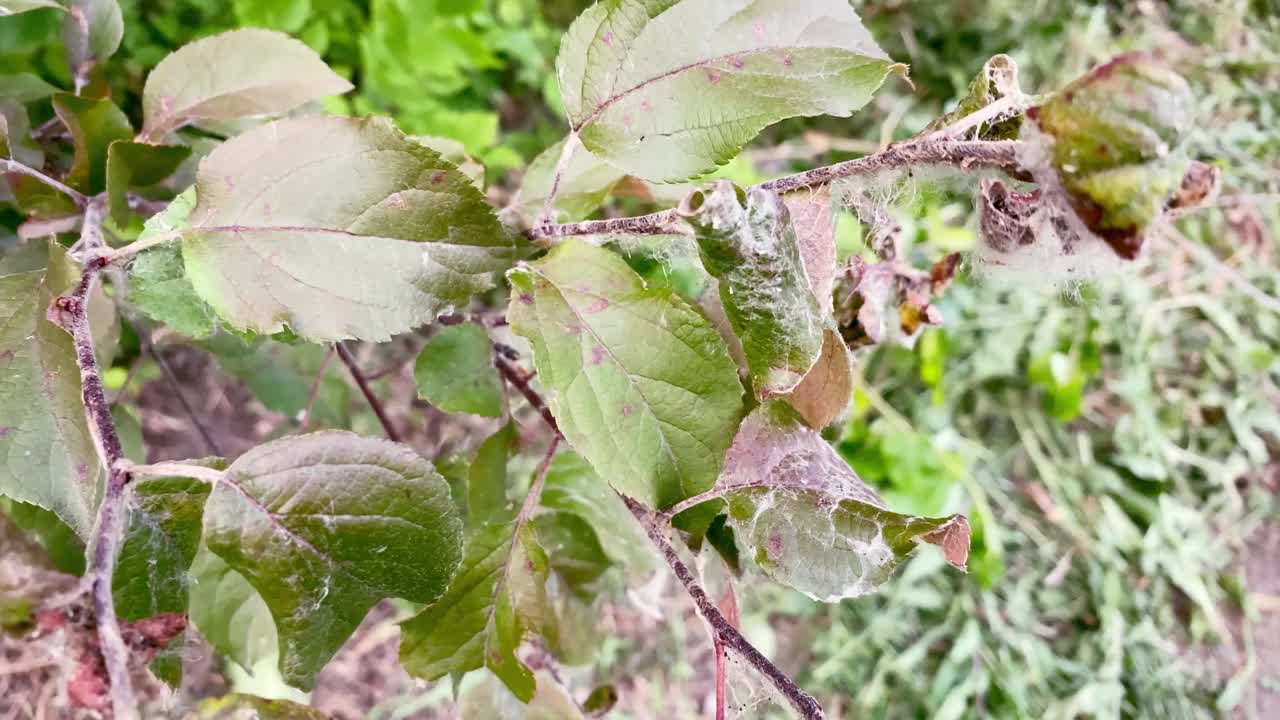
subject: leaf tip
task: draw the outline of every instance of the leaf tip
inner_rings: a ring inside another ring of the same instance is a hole
[[[937,528],[919,536],[917,540],[936,545],[941,548],[947,563],[963,571],[967,571],[966,565],[970,546],[971,531],[966,517],[962,515],[954,515]]]

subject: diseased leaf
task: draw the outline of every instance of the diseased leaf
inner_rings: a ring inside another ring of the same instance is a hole
[[[1051,139],[1052,166],[1085,225],[1104,239],[1121,258],[1132,260],[1142,251],[1144,229],[1157,217],[1173,193],[1179,188],[1191,164],[1183,144],[1195,121],[1196,98],[1187,81],[1154,54],[1135,52],[1121,55],[1087,73],[1048,98],[1043,105],[1029,109],[1027,115]]]
[[[890,71],[904,71],[883,54],[846,0],[614,0],[594,4],[576,19],[563,38],[557,64],[562,99],[572,127],[588,150],[630,173],[655,181],[676,181],[700,175],[728,161],[763,128],[784,118],[825,114],[847,116],[867,103]]]
[[[492,360],[493,347],[488,334],[484,328],[472,322],[443,328],[429,339],[417,358],[414,373],[419,395],[443,411],[453,413],[468,413],[489,417],[499,417],[503,412],[503,386]]]
[[[85,70],[108,59],[117,51],[123,37],[124,27],[122,13],[118,0],[67,0],[66,11],[63,21],[62,37],[69,67],[77,74],[85,74]]]
[[[383,118],[308,117],[277,121],[249,131],[219,146],[201,163],[197,181],[197,203],[181,232],[184,262],[195,291],[233,327],[268,334],[289,329],[300,337],[318,342],[352,338],[383,340],[429,321],[444,308],[466,302],[474,293],[491,287],[494,272],[508,268],[517,256],[516,239],[500,226],[483,197],[460,172],[429,149],[408,139]]]
[[[514,523],[482,526],[471,536],[461,568],[448,593],[414,617],[401,624],[400,661],[408,672],[427,681],[487,666],[516,696],[526,703],[534,696],[534,675],[514,654],[526,634],[540,624],[546,605],[547,558],[528,525],[519,530],[519,539],[513,541]]]
[[[50,303],[78,280],[78,272],[58,243],[30,242],[0,256],[0,494],[51,510],[83,538],[88,536],[99,497],[100,469],[81,400],[81,386],[71,336],[46,318]]]
[[[816,429],[821,429],[832,423],[845,413],[853,398],[854,380],[851,355],[838,330],[829,326],[823,332],[822,352],[817,361],[787,399],[809,426]]]
[[[465,147],[462,143],[452,138],[420,135],[413,135],[408,138],[439,153],[442,158],[455,165],[459,171],[472,180],[472,184],[476,186],[478,190],[484,191],[485,169],[483,164],[467,154]]]
[[[779,400],[760,406],[745,420],[727,456],[720,484],[729,506],[728,518],[739,544],[774,580],[827,603],[872,592],[889,578],[896,566],[920,541],[939,545],[949,563],[963,570],[969,549],[969,526],[963,515],[931,519],[902,515],[886,509],[879,495],[864,483],[819,433],[803,426],[792,410]]]
[[[73,163],[66,176],[67,184],[87,194],[96,194],[106,189],[107,159],[109,147],[115,140],[127,140],[133,138],[133,130],[126,115],[108,99],[94,100],[84,98],[68,93],[56,93],[52,100],[54,110],[71,133],[74,147]]]
[[[513,294],[508,316],[514,332],[530,340],[540,383],[547,391],[547,400],[567,441],[616,489],[660,509],[710,488],[718,475],[724,454],[742,414],[742,387],[725,344],[708,320],[669,288],[648,287],[620,256],[577,239],[563,242],[542,259],[509,271]]]
[[[831,314],[833,301],[832,295],[836,270],[835,216],[832,210],[832,198],[829,184],[821,187],[795,191],[782,196],[792,221],[806,276],[823,314]]]
[[[217,318],[212,308],[197,295],[187,275],[180,249],[172,245],[161,245],[140,253],[129,266],[127,298],[130,304],[175,331],[194,339],[201,339],[209,336],[216,328]],[[137,242],[144,242],[156,236],[172,233],[184,224],[195,204],[195,188],[192,187],[175,197],[164,210],[148,219]]]
[[[648,574],[655,566],[650,543],[622,501],[605,480],[599,477],[582,457],[574,453],[561,451],[556,455],[548,469],[541,498],[541,506],[552,510],[568,512],[582,517],[596,532],[600,543],[611,560],[636,575]]]
[[[584,716],[566,689],[558,683],[553,675],[545,670],[539,670],[531,681],[531,685],[536,682],[536,693],[531,693],[531,698],[521,700],[501,685],[493,675],[484,673],[476,684],[464,689],[458,700],[458,720],[584,720]]]
[[[119,224],[127,224],[128,206],[127,192],[132,189],[146,187],[160,182],[172,174],[191,153],[191,148],[178,145],[152,145],[128,141],[116,141],[111,143],[108,149],[106,164],[106,189],[108,193],[112,218]]]
[[[762,399],[791,392],[818,359],[822,349],[823,316],[809,282],[788,211],[776,193],[753,188],[745,192],[728,181],[718,181],[710,191],[695,191],[680,205],[680,211],[694,227],[704,268],[719,281],[720,298],[731,327],[741,340],[756,397]]]
[[[184,125],[285,112],[313,100],[349,91],[353,86],[329,69],[314,51],[301,42],[279,32],[246,27],[195,41],[176,50],[159,63],[147,78],[143,95],[144,135],[155,140]]]
[[[555,203],[556,214],[552,219],[557,222],[569,222],[583,219],[599,208],[612,189],[625,177],[626,173],[610,165],[578,145],[573,152],[560,180]],[[554,182],[555,169],[562,155],[566,142],[578,142],[571,137],[555,144],[537,156],[529,165],[524,174],[516,203],[520,216],[527,224],[532,225],[538,221]]]
[[[62,5],[54,0],[0,0],[0,17],[16,14],[38,9],[47,8],[57,8],[62,9]]]
[[[199,547],[204,506],[212,488],[207,481],[175,476],[171,477],[140,477],[131,482],[131,503],[128,527],[119,551],[112,582],[117,615],[126,620],[138,620],[163,613],[186,614],[188,603],[188,573]],[[220,459],[189,461],[199,467],[221,469],[226,464]]]
[[[26,103],[46,98],[59,90],[38,76],[27,72],[21,72],[16,74],[6,75],[0,75],[0,99],[12,100],[21,103]]]
[[[264,658],[278,655],[278,638],[275,624],[264,600],[243,576],[201,544],[190,568],[189,605],[189,617],[201,634],[219,653],[245,668],[251,668]]]
[[[468,472],[467,489],[468,520],[470,528],[487,524],[511,522],[516,513],[516,508],[508,496],[508,460],[518,436],[514,423],[508,422],[480,445]]]
[[[315,674],[357,627],[371,607],[384,598],[395,597],[425,603],[440,598],[453,576],[461,556],[461,527],[445,481],[410,447],[342,432],[323,432],[275,440],[248,452],[228,467],[225,480],[213,488],[204,513],[204,540],[208,547],[248,581],[271,609],[280,641],[280,668],[287,681],[309,689]]]

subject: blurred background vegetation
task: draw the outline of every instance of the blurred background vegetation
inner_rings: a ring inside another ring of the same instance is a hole
[[[943,301],[946,327],[928,331],[912,348],[884,347],[860,357],[856,415],[831,439],[865,479],[880,487],[893,507],[920,514],[967,511],[976,531],[968,576],[939,571],[940,557],[922,552],[879,595],[828,606],[771,587],[749,586],[742,600],[745,631],[823,700],[835,718],[1280,718],[1280,281],[1280,4],[1266,0],[1079,2],[1037,0],[854,2],[876,39],[894,58],[911,64],[912,85],[894,82],[856,117],[787,121],[771,129],[724,172],[744,182],[845,159],[916,133],[954,102],[989,55],[1004,51],[1017,59],[1026,90],[1048,91],[1122,50],[1183,49],[1201,108],[1193,152],[1223,169],[1224,191],[1217,205],[1159,230],[1139,266],[1086,285],[1061,285],[1051,275],[987,278],[970,271]],[[337,113],[388,113],[409,133],[452,137],[484,165],[491,198],[502,204],[517,184],[521,168],[564,134],[553,66],[559,35],[586,3],[563,0],[125,0],[125,39],[104,80],[135,116],[145,75],[170,49],[231,27],[260,26],[294,33],[358,88],[326,108]],[[658,622],[620,607],[607,620],[619,632],[576,677],[616,682],[623,698],[611,718],[697,717],[709,692],[709,656],[694,616]],[[937,187],[920,177],[895,187],[896,207],[919,262],[975,245],[972,204],[962,184]],[[266,408],[289,418],[300,410],[323,351],[274,344],[249,351],[207,346],[226,377],[239,378]],[[56,13],[41,10],[0,20],[0,67],[68,87]],[[368,418],[340,419],[355,400],[337,373],[321,394],[316,414],[377,434]],[[381,701],[377,718],[445,711],[448,692]],[[842,253],[860,252],[860,227],[850,215],[840,221]],[[164,445],[168,428],[143,425],[148,445]],[[127,352],[108,379],[121,387],[131,359]],[[0,210],[0,235],[10,235],[20,218]]]

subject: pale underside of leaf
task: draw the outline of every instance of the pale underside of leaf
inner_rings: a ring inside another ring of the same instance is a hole
[[[534,360],[550,406],[567,440],[615,489],[662,508],[713,486],[724,452],[741,415],[742,387],[726,346],[708,320],[669,289],[648,289],[619,255],[573,239],[558,246],[547,258],[509,272],[515,292],[508,315],[514,330],[529,340],[534,349]]]
[[[79,275],[58,243],[33,241],[0,257],[0,494],[53,511],[83,538],[88,536],[100,491],[100,467],[82,406],[80,380],[70,335],[48,321],[46,314],[51,302],[74,283]]]
[[[301,42],[281,33],[257,28],[243,28],[196,41],[180,48],[162,60],[147,78],[143,100],[146,136],[156,139],[186,124],[284,112],[312,100],[349,91],[353,86],[329,69],[315,52]]]
[[[824,330],[822,352],[817,361],[787,399],[811,428],[821,429],[837,420],[847,409],[853,399],[854,379],[851,354],[837,329],[829,327]]]
[[[730,505],[729,520],[735,529],[737,538],[769,576],[816,599],[829,602],[873,592],[891,576],[898,563],[920,542],[939,545],[949,563],[963,570],[968,551],[969,529],[965,517],[927,518],[902,515],[886,509],[879,495],[866,485],[819,434],[801,424],[790,408],[778,401],[760,407],[746,419],[727,456],[719,488]]]
[[[562,98],[572,126],[588,149],[627,171],[650,180],[674,181],[700,175],[731,159],[761,128],[787,117],[827,114],[846,116],[866,103],[890,71],[898,69],[879,48],[844,0],[629,0],[596,4],[580,15],[565,35],[557,63]]]
[[[382,341],[432,320],[439,311],[466,302],[474,293],[492,287],[494,273],[510,266],[517,254],[514,237],[501,227],[482,196],[461,173],[431,150],[407,139],[386,120],[318,117],[276,121],[228,141],[202,161],[197,179],[198,199],[182,235],[183,260],[196,292],[235,328],[273,334],[287,327],[303,338],[319,341],[353,338]]]

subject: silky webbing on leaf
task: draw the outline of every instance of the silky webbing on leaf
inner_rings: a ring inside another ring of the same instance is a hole
[[[899,562],[921,542],[940,546],[948,563],[963,570],[968,552],[969,527],[961,514],[942,518],[922,518],[891,512],[874,490],[861,480],[820,434],[804,425],[791,408],[779,400],[759,406],[743,423],[727,455],[724,470],[716,489],[728,501],[729,520],[739,544],[771,578],[819,600],[830,601],[871,593],[888,579]]]
[[[746,191],[728,181],[720,181],[709,188],[695,191],[683,200],[678,211],[694,227],[703,266],[719,282],[721,302],[734,333],[741,339],[755,396],[762,399],[791,392],[818,359],[822,349],[823,314],[807,276],[797,236],[785,204],[775,192],[753,188]]]

